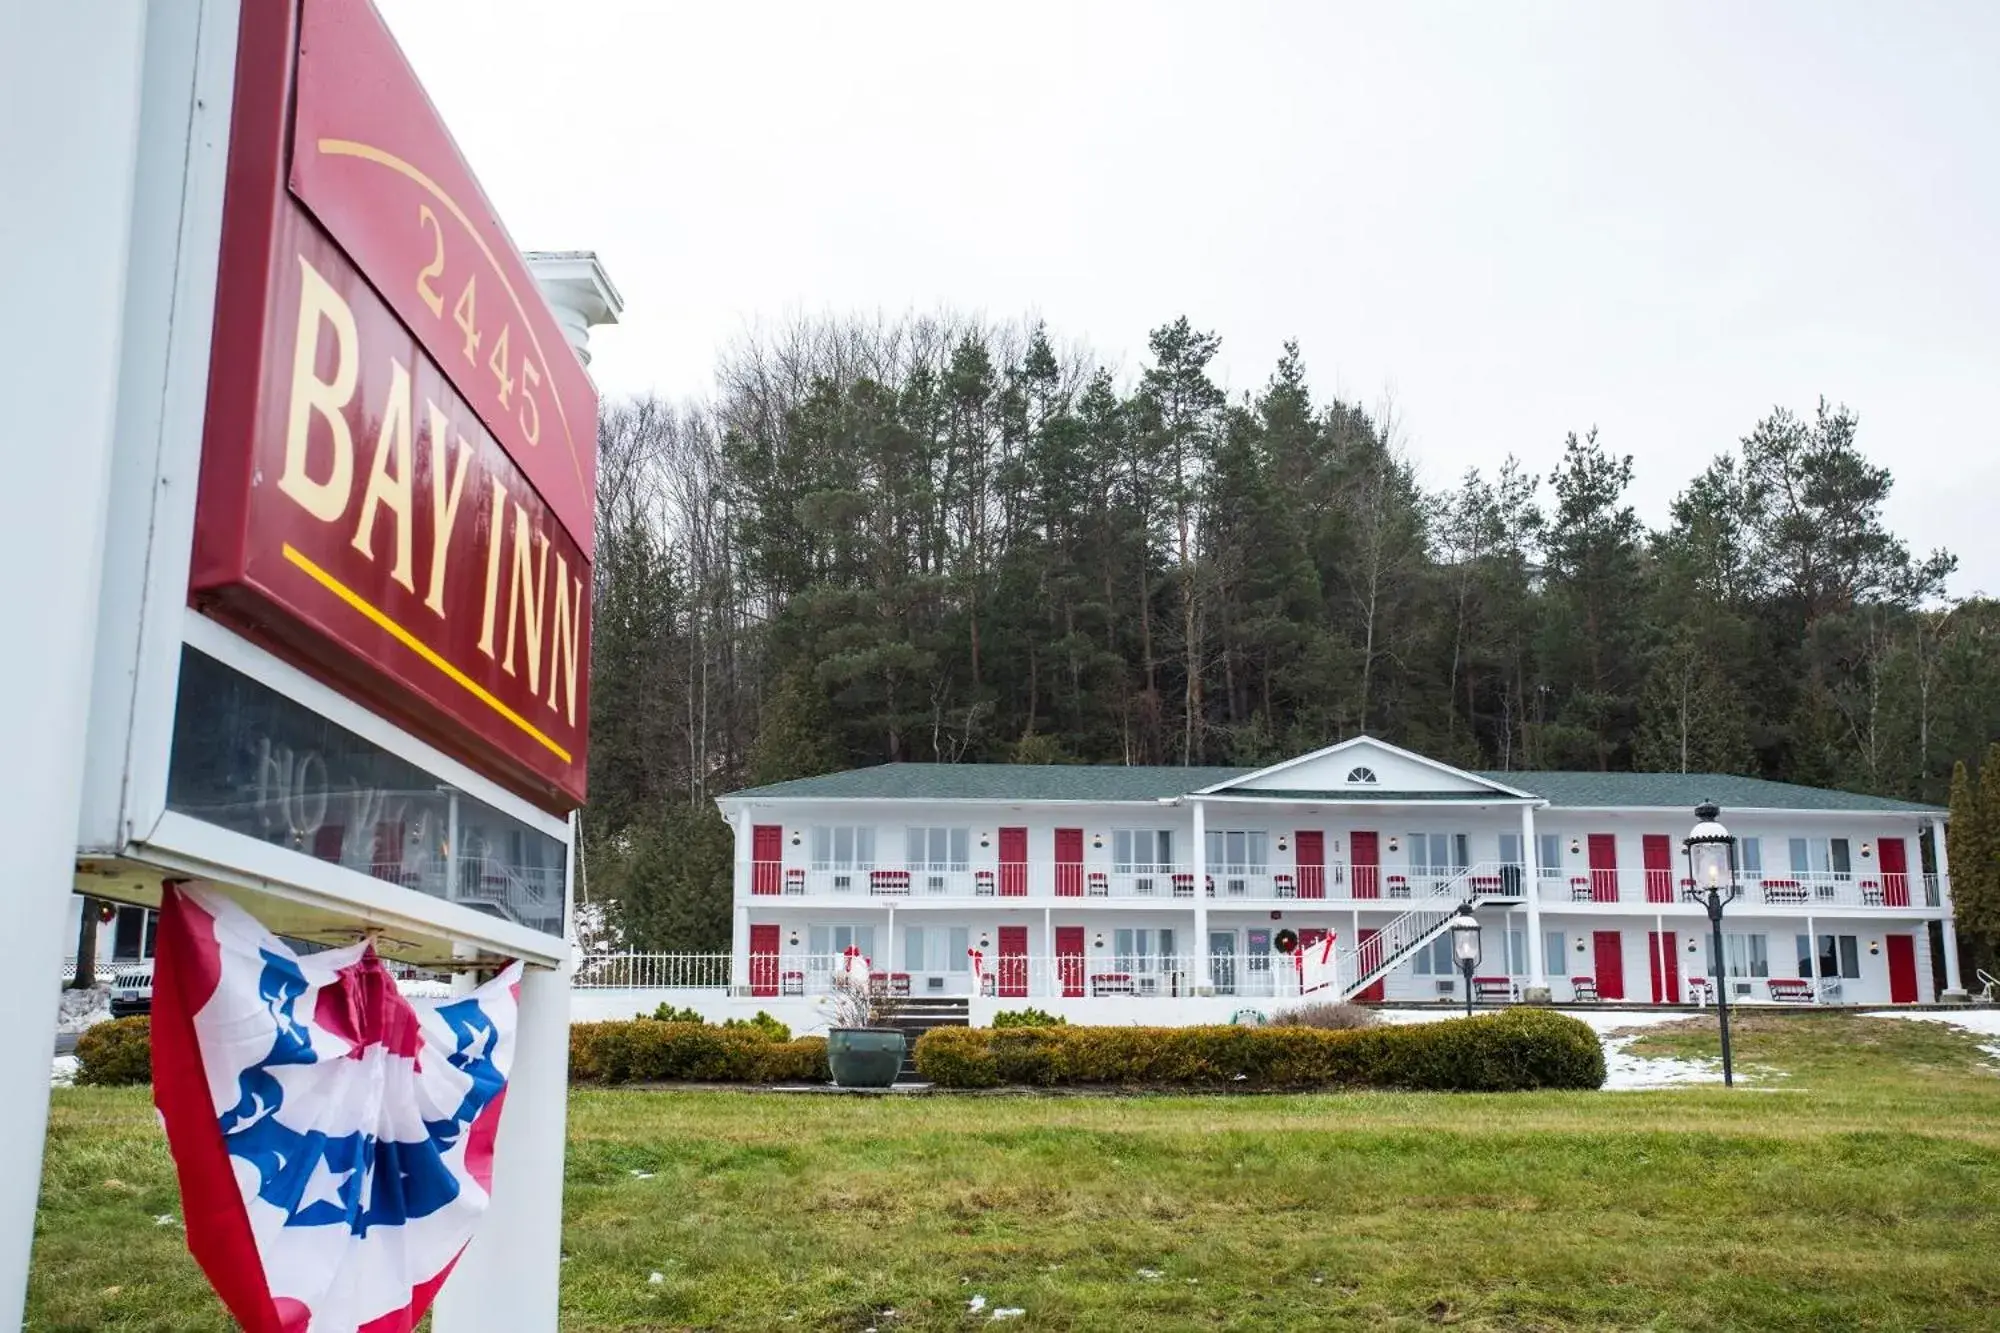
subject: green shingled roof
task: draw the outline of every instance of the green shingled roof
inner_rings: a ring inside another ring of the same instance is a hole
[[[1605,773],[1586,771],[1478,773],[1489,780],[1504,782],[1544,797],[1555,807],[1660,807],[1689,809],[1707,799],[1725,809],[1773,809],[1777,810],[1943,812],[1942,808],[1914,802],[1739,776],[1719,774]]]
[[[1144,802],[1186,795],[1257,771],[1243,768],[1092,765],[936,764],[902,763],[853,770],[730,793],[736,799],[854,799],[1121,802]],[[1689,810],[1702,800],[1713,800],[1725,809],[1942,812],[1937,806],[1730,775],[1572,772],[1486,772],[1472,775],[1543,796],[1555,807],[1647,807]],[[1363,800],[1351,789],[1321,793],[1289,789],[1264,793],[1278,800]],[[1395,801],[1418,798],[1409,793],[1374,792],[1368,798]]]

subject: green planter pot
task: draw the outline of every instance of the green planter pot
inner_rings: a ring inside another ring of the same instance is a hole
[[[905,1035],[899,1030],[891,1028],[834,1028],[829,1030],[827,1048],[828,1063],[834,1083],[841,1087],[887,1088],[893,1084],[902,1065],[906,1042]]]

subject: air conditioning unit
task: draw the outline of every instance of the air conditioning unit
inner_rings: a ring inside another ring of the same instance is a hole
[[[1441,979],[1436,981],[1437,994],[1442,997],[1452,997],[1457,993],[1458,983],[1452,980]]]
[[[926,989],[930,991],[942,991],[945,987],[945,978],[938,976],[926,977]]]
[[[1735,995],[1741,997],[1752,996],[1754,983],[1747,981],[1738,980],[1732,983],[1732,990]]]

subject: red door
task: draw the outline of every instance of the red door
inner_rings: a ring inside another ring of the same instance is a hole
[[[1357,975],[1364,974],[1380,964],[1380,947],[1372,944],[1378,934],[1377,928],[1360,927],[1357,934]],[[1379,979],[1354,996],[1355,1002],[1378,1003],[1384,999],[1385,980]],[[1301,931],[1302,949],[1310,937],[1315,941],[1324,936],[1324,931]]]
[[[1671,845],[1668,835],[1647,834],[1643,836],[1642,842],[1647,901],[1653,903],[1670,903],[1675,901],[1673,882]]]
[[[1616,840],[1613,834],[1591,834],[1588,838],[1588,863],[1591,876],[1592,898],[1596,901],[1614,902],[1618,900]]]
[[[1892,1003],[1916,1003],[1919,997],[1917,973],[1913,936],[1905,934],[1890,934],[1885,936],[1887,952],[1891,998]]]
[[[753,862],[752,893],[778,895],[781,891],[782,865],[782,827],[773,825],[755,825],[752,831],[752,858]]]
[[[1055,892],[1057,896],[1083,896],[1083,830],[1057,828],[1054,835],[1055,875]]]
[[[1079,926],[1058,926],[1055,931],[1055,948],[1063,996],[1068,997],[1080,997],[1084,995],[1085,957],[1085,929]]]
[[[998,896],[1025,896],[1027,891],[1027,830],[1023,828],[1002,828],[998,830],[999,844],[999,873]]]
[[[1622,948],[1622,937],[1619,931],[1599,931],[1593,933],[1595,976],[1599,999],[1624,999]]]
[[[1660,1004],[1666,1003],[1675,1004],[1680,1002],[1679,966],[1675,932],[1648,932],[1648,951],[1653,1003]]]
[[[1295,833],[1297,886],[1298,897],[1322,900],[1325,896],[1325,834],[1319,830],[1308,830]]]
[[[753,924],[750,929],[750,978],[751,994],[757,997],[776,996],[778,992],[780,928],[777,924]]]
[[[1910,905],[1909,882],[1906,855],[1906,842],[1900,837],[1882,838],[1879,843],[1879,853],[1884,905],[1892,907],[1906,907]]]
[[[1000,997],[1025,997],[1028,993],[1027,926],[1003,926],[998,929],[999,950],[997,992]]]
[[[1359,831],[1351,834],[1351,861],[1353,876],[1353,897],[1358,898],[1380,898],[1379,857],[1379,840],[1376,831]]]

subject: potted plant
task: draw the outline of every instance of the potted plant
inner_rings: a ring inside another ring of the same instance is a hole
[[[901,1068],[906,1044],[905,1033],[891,1025],[895,1004],[885,991],[878,992],[871,984],[865,963],[859,967],[839,967],[835,972],[832,987],[822,1003],[830,1016],[827,1053],[832,1080],[839,1087],[887,1088],[893,1084]]]

